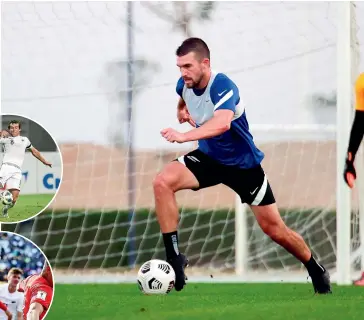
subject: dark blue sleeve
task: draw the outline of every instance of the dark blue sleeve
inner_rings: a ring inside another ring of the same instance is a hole
[[[177,83],[176,87],[176,91],[178,95],[182,97],[183,90],[184,86],[184,81],[182,77],[180,77]]]
[[[210,94],[211,100],[215,106],[215,111],[217,110],[226,109],[235,112],[236,106],[240,101],[239,92],[237,87],[226,75],[222,74],[217,74],[212,85],[211,84]]]

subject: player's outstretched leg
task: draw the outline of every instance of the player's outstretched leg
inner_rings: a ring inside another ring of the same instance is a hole
[[[297,233],[286,226],[279,213],[276,203],[262,206],[257,206],[251,205],[251,208],[254,213],[258,223],[264,232],[274,241],[283,247],[305,265],[312,280],[315,293],[324,294],[331,293],[330,277],[328,271],[314,259],[310,250],[302,237]]]
[[[19,196],[20,191],[16,189],[10,189],[8,190],[12,193],[13,199],[12,203],[8,205],[4,205],[2,209],[2,213],[3,217],[8,218],[8,210],[15,206],[17,200]]]
[[[3,205],[2,212],[2,216],[6,218],[8,217],[7,212],[7,210],[5,213],[4,208],[4,207]],[[1,181],[0,182],[0,188],[3,189],[5,184]],[[4,198],[3,197],[3,193],[5,191],[3,191],[1,192],[0,193],[0,199]]]
[[[15,202],[12,203],[7,205],[4,205],[2,209],[2,214],[4,218],[8,218],[9,217],[8,212],[8,210],[12,208],[15,204]]]
[[[176,161],[174,161],[166,165],[166,167],[155,178],[153,182],[155,201],[155,205],[157,217],[163,237],[166,252],[167,262],[170,263],[174,270],[176,275],[176,280],[175,287],[176,291],[182,290],[185,284],[186,277],[184,271],[185,267],[189,264],[187,258],[179,252],[178,243],[178,234],[177,230],[179,217],[179,212],[175,196],[175,192],[184,189],[198,188],[199,184],[196,178],[189,169],[188,169],[182,164]]]
[[[8,209],[3,208],[6,206],[4,205],[2,209],[2,216],[6,218],[8,217],[7,210]],[[0,197],[2,200],[3,194],[3,192],[0,192]],[[2,185],[0,181],[0,188],[3,188],[3,183]]]
[[[8,206],[10,205],[4,205],[2,209],[2,215],[4,218],[8,218],[9,217],[8,215],[8,211],[10,207]]]

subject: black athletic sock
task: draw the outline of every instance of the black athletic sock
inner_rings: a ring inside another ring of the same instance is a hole
[[[326,270],[313,258],[312,254],[310,259],[306,264],[305,262],[305,266],[307,269],[309,274],[321,274]]]
[[[163,233],[163,238],[166,252],[167,260],[170,259],[177,257],[179,255],[178,242],[178,235],[177,231],[173,231],[175,232],[165,233]]]

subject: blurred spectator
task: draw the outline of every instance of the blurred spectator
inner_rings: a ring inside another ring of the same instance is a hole
[[[42,270],[45,260],[43,254],[31,243],[27,241],[23,238],[19,236],[7,233],[2,232],[0,235],[0,281],[6,281],[5,277],[11,268],[19,268],[23,270],[24,274],[24,278],[34,274],[39,274]]]

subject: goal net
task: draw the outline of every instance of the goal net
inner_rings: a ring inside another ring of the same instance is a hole
[[[175,86],[180,73],[175,64],[174,51],[187,35],[202,37],[210,47],[213,68],[230,76],[239,86],[256,144],[266,154],[263,162],[284,221],[303,236],[319,261],[335,273],[337,253],[337,203],[336,98],[339,73],[337,59],[337,35],[340,28],[338,2],[305,2],[136,2],[129,5],[125,2],[9,2],[2,5],[2,111],[26,115],[47,126],[60,145],[64,165],[62,184],[53,205],[35,219],[15,225],[1,225],[3,230],[15,231],[30,238],[43,249],[55,270],[58,282],[134,281],[137,267],[150,258],[164,258],[164,248],[154,210],[152,180],[165,164],[192,148],[194,144],[180,145],[166,143],[159,135],[160,129],[171,126],[182,131],[190,130],[188,125],[178,125],[175,117],[176,99]],[[191,264],[190,279],[279,281],[283,280],[306,281],[303,265],[263,234],[250,211],[236,201],[236,194],[222,185],[197,192],[183,191],[177,193],[180,215],[179,234],[181,251],[189,257]],[[363,69],[364,4],[351,2],[351,54],[352,84],[356,75]],[[360,270],[363,247],[359,230],[359,191],[356,187],[352,192],[350,249],[353,275]],[[129,89],[133,89],[131,121],[128,115],[130,101]],[[128,84],[128,76],[133,70],[132,87]],[[347,112],[352,114],[352,105],[347,105]]]

